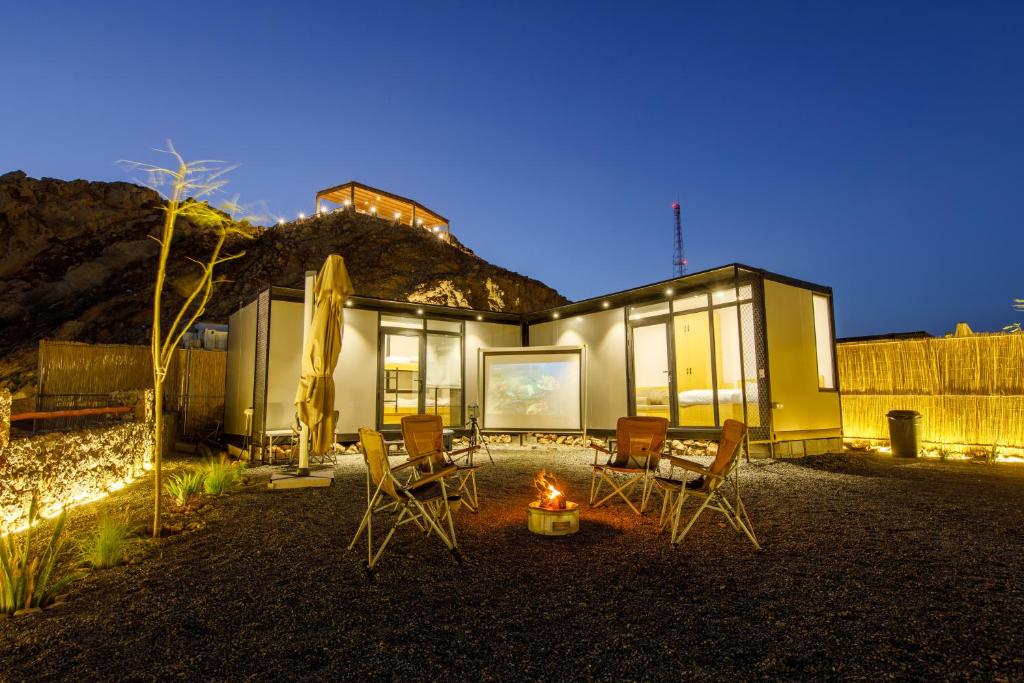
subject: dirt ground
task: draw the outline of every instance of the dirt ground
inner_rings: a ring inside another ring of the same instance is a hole
[[[761,552],[711,513],[704,516],[683,545],[673,548],[657,530],[657,514],[639,518],[622,505],[583,511],[579,535],[562,538],[533,537],[525,527],[525,507],[533,497],[532,477],[541,467],[554,471],[568,486],[571,499],[586,502],[590,457],[581,451],[502,449],[479,471],[482,511],[455,515],[465,563],[457,564],[440,543],[403,526],[381,562],[379,576],[369,583],[360,565],[366,548],[345,549],[366,504],[363,464],[357,455],[339,464],[336,483],[328,489],[271,493],[263,486],[270,468],[252,470],[253,484],[219,500],[201,516],[205,528],[158,542],[136,541],[132,564],[93,573],[74,585],[64,605],[34,617],[0,618],[0,677],[4,680],[299,680],[303,679],[376,680],[653,680],[673,678],[1020,679],[1024,674],[1024,543],[1024,465],[896,460],[863,454],[818,456],[795,461],[753,460],[741,473],[747,507],[764,548]],[[151,484],[144,480],[98,503],[70,511],[69,534],[80,537],[104,510],[145,521]]]

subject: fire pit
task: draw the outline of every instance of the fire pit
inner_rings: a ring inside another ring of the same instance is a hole
[[[527,512],[528,529],[535,534],[551,536],[571,535],[579,530],[579,508],[577,504],[566,499],[561,487],[553,476],[541,471],[535,478],[534,482],[540,497],[528,505]]]

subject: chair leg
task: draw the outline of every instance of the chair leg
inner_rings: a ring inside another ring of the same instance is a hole
[[[597,468],[592,468],[592,477],[591,482],[589,503],[591,507],[595,507],[594,502],[598,493],[600,489],[601,482],[597,478]],[[597,487],[595,489],[595,480],[597,480]],[[603,477],[603,471],[602,474]]]
[[[672,544],[677,545],[683,540],[696,521],[710,502],[711,498],[709,495],[704,501],[698,509],[696,510],[684,529],[678,536],[673,538]],[[678,525],[678,519],[677,517],[676,528]],[[681,504],[679,507],[681,513]]]

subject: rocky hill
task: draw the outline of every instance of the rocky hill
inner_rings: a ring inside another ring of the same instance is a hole
[[[152,284],[158,245],[149,236],[157,234],[162,218],[160,197],[153,190],[132,184],[30,178],[20,171],[0,176],[0,381],[15,388],[34,381],[35,343],[43,337],[83,341],[141,343],[148,341]],[[348,211],[271,228],[244,226],[249,238],[240,237],[226,247],[226,253],[245,250],[245,257],[228,263],[218,272],[229,281],[219,285],[203,319],[221,323],[242,302],[269,285],[299,286],[304,271],[319,268],[326,254],[337,253],[344,257],[358,295],[504,311],[528,311],[564,303],[566,299],[545,284],[486,262],[457,241],[447,245],[426,232]],[[209,238],[193,226],[183,225],[175,245],[177,255],[169,277],[171,284],[186,282],[195,266],[181,257],[203,255],[209,246]],[[181,301],[171,297],[167,310]]]

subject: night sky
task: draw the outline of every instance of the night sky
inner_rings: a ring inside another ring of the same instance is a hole
[[[158,160],[150,150],[171,137],[187,157],[239,162],[229,190],[281,217],[311,211],[315,190],[354,179],[411,197],[451,219],[453,233],[487,260],[542,280],[574,300],[671,277],[673,200],[681,201],[691,271],[739,261],[834,287],[838,335],[847,336],[922,329],[942,334],[961,320],[986,331],[1024,318],[1010,307],[1013,297],[1024,297],[1021,162],[1024,157],[1024,4],[1018,3],[540,3],[262,3],[31,2],[5,3],[0,21],[0,172],[19,168],[34,176],[125,181],[116,159]]]

